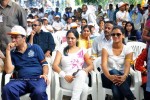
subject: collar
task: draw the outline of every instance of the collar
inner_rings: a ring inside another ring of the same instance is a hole
[[[13,3],[11,0],[9,0],[9,1],[6,7],[8,6],[11,7]],[[0,7],[3,8],[1,4],[0,3]]]
[[[27,49],[26,50],[30,48],[32,45],[33,44],[27,43]],[[17,53],[18,52],[17,48],[16,48],[11,51]]]
[[[102,40],[106,41],[112,41],[112,37],[108,40],[105,38],[105,34],[102,36]]]
[[[11,0],[8,2],[8,6],[10,6],[11,7],[13,3]]]

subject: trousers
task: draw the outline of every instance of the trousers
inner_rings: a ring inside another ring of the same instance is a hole
[[[20,100],[20,96],[27,94],[25,93],[30,93],[30,96],[31,100],[48,100],[47,94],[46,93],[46,89],[47,85],[43,78],[37,78],[39,79],[23,80],[18,80],[20,79],[14,80],[10,80],[10,82],[5,85],[2,89],[2,100]]]
[[[107,88],[112,89],[113,96],[113,100],[124,100],[124,97],[128,98],[126,99],[129,100],[134,100],[135,98],[131,90],[130,91],[131,79],[130,75],[128,75],[127,79],[119,86],[116,85],[103,74],[101,74],[102,79],[102,83],[103,87]],[[115,69],[111,70],[108,72],[112,75],[121,75],[124,74],[119,71]]]
[[[69,90],[72,90],[72,95],[71,100],[87,100],[88,92],[88,84],[86,83],[87,75],[85,71],[81,70],[76,74],[76,75],[74,79],[71,83],[68,83],[63,77],[61,80],[61,87]]]

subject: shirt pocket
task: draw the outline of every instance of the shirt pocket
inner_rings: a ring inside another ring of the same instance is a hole
[[[13,16],[5,16],[6,22],[6,26],[11,27],[13,27],[14,26],[13,21]]]

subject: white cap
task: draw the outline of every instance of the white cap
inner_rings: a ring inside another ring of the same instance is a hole
[[[57,15],[54,17],[58,17],[61,18],[59,17],[61,16]]]
[[[44,20],[44,19],[48,21],[48,18],[46,17],[41,18]]]
[[[74,22],[69,25],[71,26],[69,27],[74,28],[78,27],[77,23]]]
[[[123,6],[127,5],[127,3],[121,2],[119,3],[118,4],[118,8],[119,8]]]
[[[22,26],[15,25],[11,30],[11,32],[6,33],[9,35],[22,35],[26,36],[27,34],[25,30]]]
[[[88,26],[95,26],[95,24],[90,22],[89,24],[88,22]]]
[[[32,19],[27,19],[27,22],[33,22]]]

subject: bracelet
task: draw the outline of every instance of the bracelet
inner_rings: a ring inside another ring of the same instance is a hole
[[[47,74],[43,74],[47,77],[49,76]]]
[[[64,71],[60,71],[59,74],[60,77],[64,78],[66,75]]]

